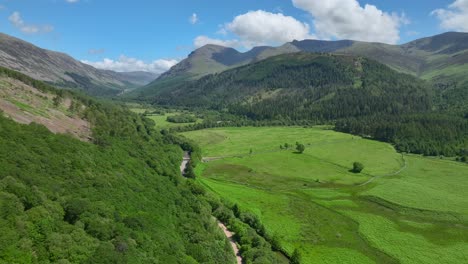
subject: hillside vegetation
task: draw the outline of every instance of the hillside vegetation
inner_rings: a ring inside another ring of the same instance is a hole
[[[301,53],[295,53],[270,58],[263,61],[201,78],[200,80],[183,85],[174,90],[163,92],[154,99],[153,103],[195,107],[205,107],[221,110],[227,108],[229,112],[239,115],[244,115],[255,120],[288,118],[292,119],[327,120],[343,117],[369,114],[374,113],[398,113],[429,110],[431,106],[430,88],[423,82],[413,77],[395,72],[383,65],[365,58],[350,56],[324,55]]]
[[[450,160],[397,153],[391,145],[347,134],[335,132],[325,127],[304,128],[300,127],[229,127],[194,131],[182,133],[200,144],[206,162],[197,166],[198,181],[206,186],[212,192],[228,200],[232,208],[241,215],[254,215],[249,218],[258,220],[251,225],[262,226],[268,237],[289,254],[299,250],[304,264],[313,263],[403,263],[407,264],[430,263],[465,263],[468,258],[468,234],[466,228],[468,224],[468,205],[466,196],[468,165]],[[363,163],[364,169],[359,173],[352,173],[353,162]],[[295,141],[304,144],[306,149],[301,155],[295,151]]]
[[[87,108],[78,115],[91,124],[92,143],[84,142],[67,135],[53,134],[45,126],[35,123],[27,125],[18,123],[0,114],[0,234],[0,262],[5,263],[234,263],[234,256],[229,244],[211,215],[211,206],[202,193],[197,192],[192,183],[181,178],[179,170],[182,153],[179,140],[170,135],[163,135],[153,129],[154,123],[128,111],[123,107],[100,102],[68,92],[67,97]],[[17,81],[13,85],[33,87],[44,93],[55,96],[62,93],[45,84],[13,71],[2,70],[2,75]],[[265,243],[262,257],[272,254]]]

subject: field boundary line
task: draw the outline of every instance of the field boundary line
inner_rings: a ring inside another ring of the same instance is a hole
[[[357,186],[360,186],[358,187],[364,186],[368,184],[373,182],[375,180],[380,178],[387,177],[395,176],[399,174],[406,169],[408,164],[406,158],[405,160],[404,154],[401,154],[401,157],[403,161],[403,165],[398,171],[391,173],[383,175],[375,175],[367,181]]]

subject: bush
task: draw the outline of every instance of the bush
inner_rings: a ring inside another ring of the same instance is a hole
[[[359,173],[364,169],[364,165],[362,163],[358,162],[354,162],[353,165],[353,169],[351,171],[355,173]]]
[[[305,148],[304,144],[297,143],[296,146],[296,148],[297,152],[302,154],[305,150]]]

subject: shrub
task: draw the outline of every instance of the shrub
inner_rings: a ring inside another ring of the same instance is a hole
[[[356,173],[360,173],[364,168],[364,165],[362,163],[358,162],[354,162],[353,165],[353,167],[352,172]]]

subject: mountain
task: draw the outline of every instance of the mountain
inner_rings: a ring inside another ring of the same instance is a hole
[[[328,120],[353,116],[359,116],[380,113],[390,113],[394,114],[425,111],[431,109],[432,101],[431,93],[432,89],[425,82],[410,75],[399,73],[380,63],[363,57],[348,55],[337,55],[309,53],[300,52],[280,55],[216,74],[208,75],[192,82],[186,82],[170,90],[165,90],[152,98],[154,103],[163,105],[182,106],[208,108],[220,110],[227,109],[230,113],[248,117],[255,120],[288,119]]]
[[[157,80],[162,80],[170,78],[184,76],[196,79],[204,75],[223,71],[230,68],[246,64],[252,62],[260,53],[269,48],[270,47],[257,47],[245,53],[241,53],[234,49],[211,44],[202,47],[190,53],[188,57],[173,67],[167,72],[161,75]]]
[[[93,95],[112,95],[117,94],[124,90],[138,87],[148,83],[157,77],[150,73],[121,73],[97,69],[89,65],[82,63],[63,53],[42,49],[22,40],[0,33],[0,66],[16,70],[38,80],[41,80],[59,87],[64,88],[79,89]]]
[[[261,47],[255,48],[245,53],[241,53],[231,48],[225,48],[220,46],[208,45],[192,52],[187,59],[175,66],[155,81],[136,91],[133,95],[137,97],[150,99],[161,91],[171,90],[182,82],[196,79],[208,74],[217,73],[274,56],[283,54],[299,52],[344,54],[360,56],[373,59],[388,66],[397,71],[414,75],[420,78],[434,82],[440,89],[442,96],[449,97],[456,101],[461,102],[458,98],[468,99],[467,95],[468,78],[465,73],[468,69],[468,33],[447,32],[443,34],[417,40],[401,45],[393,45],[378,43],[372,43],[348,40],[332,41],[311,40],[295,41],[283,45],[279,47]]]
[[[131,86],[130,87],[134,86],[139,87],[146,85],[158,78],[159,74],[154,73],[150,72],[141,71],[127,72],[122,72],[104,71],[110,74],[115,76],[115,78],[122,82],[127,83]]]

